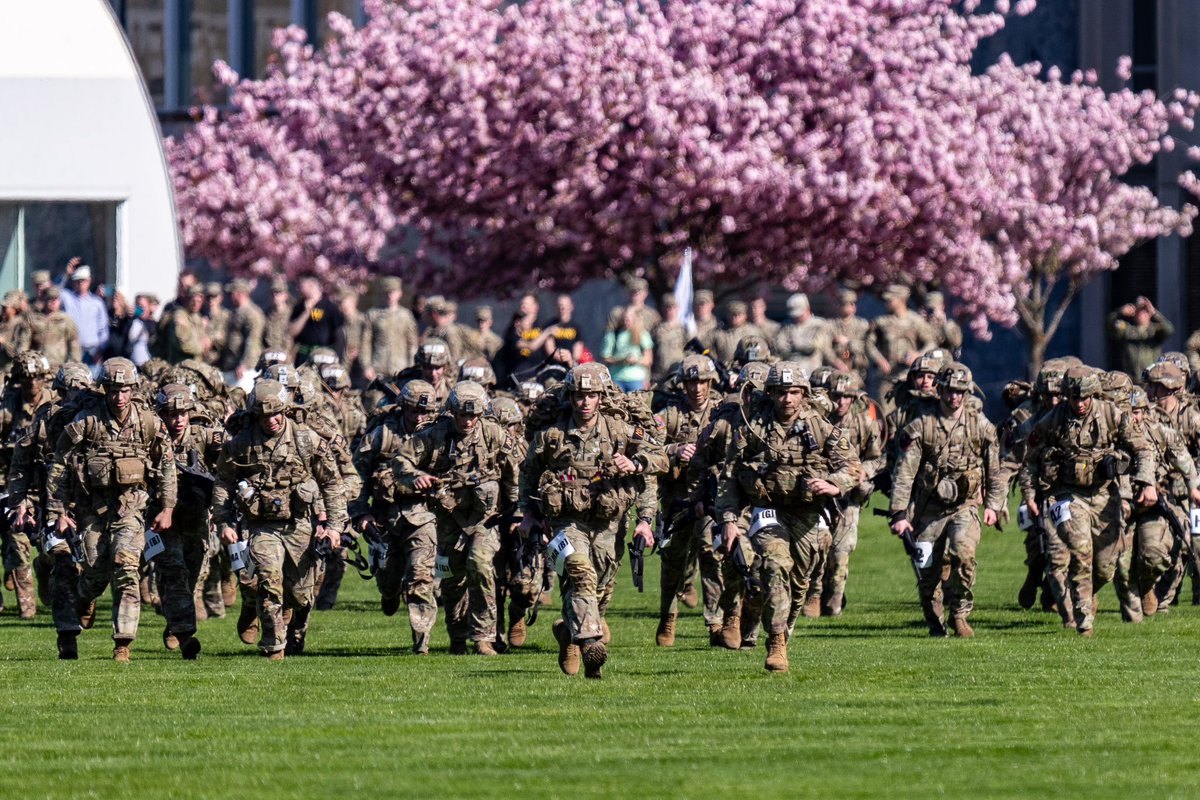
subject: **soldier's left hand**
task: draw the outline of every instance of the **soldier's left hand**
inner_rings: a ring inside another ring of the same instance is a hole
[[[164,532],[171,528],[173,520],[173,509],[169,508],[165,508],[156,515],[151,525],[152,529],[158,532]]]
[[[637,472],[637,467],[634,461],[622,454],[618,453],[613,456],[613,463],[619,473],[623,475],[632,474]]]
[[[1200,488],[1195,488],[1197,489],[1192,489],[1189,495],[1194,506],[1195,505],[1200,505]]]
[[[1139,493],[1137,499],[1138,503],[1145,506],[1151,506],[1156,504],[1158,500],[1158,495],[1157,488],[1152,485],[1145,485]]]
[[[983,521],[986,526],[991,526],[999,529],[997,512],[989,508],[984,510],[983,517]]]
[[[826,480],[818,478],[810,478],[807,482],[808,488],[816,495],[829,497],[841,495],[841,490],[836,485]]]
[[[642,540],[643,544],[648,548],[653,548],[654,544],[654,537],[653,530],[650,524],[643,521],[639,521],[635,529],[634,536]]]

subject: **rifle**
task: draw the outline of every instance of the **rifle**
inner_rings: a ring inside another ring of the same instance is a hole
[[[750,599],[758,597],[762,591],[762,585],[758,576],[746,561],[744,552],[740,546],[733,546],[730,550],[729,555],[732,564],[741,576],[746,586],[747,595]]]
[[[921,560],[921,555],[910,530],[900,535],[901,542],[913,568],[914,573],[919,583],[920,579],[919,569],[917,565],[918,561]],[[883,508],[877,508],[872,511],[875,516],[885,517],[890,519],[891,513],[889,509]]]
[[[1181,522],[1169,506],[1164,495],[1160,492],[1154,508],[1165,518],[1172,532],[1176,545],[1172,554],[1173,557],[1185,550],[1188,545],[1189,537]]]
[[[632,579],[634,585],[639,593],[644,592],[644,568],[645,546],[644,541],[635,534],[630,544],[629,550]]]

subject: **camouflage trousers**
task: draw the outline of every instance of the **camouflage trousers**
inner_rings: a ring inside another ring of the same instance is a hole
[[[516,552],[515,538],[521,534],[517,533],[510,536],[502,549],[502,554],[498,561],[498,574],[504,575],[503,582],[508,594],[510,619],[516,619],[538,603],[544,585],[545,571],[545,559],[542,553],[536,553],[534,557],[525,559],[525,563],[516,564],[516,557],[506,558]],[[501,564],[507,558],[507,563]]]
[[[857,505],[850,505],[839,517],[833,529],[830,550],[825,562],[819,585],[823,613],[830,615],[840,614],[844,604],[845,589],[848,577],[850,556],[857,547],[861,508]]]
[[[290,640],[302,641],[306,633],[312,607],[317,566],[312,549],[313,529],[308,519],[294,521],[272,521],[256,520],[248,523],[249,553],[255,565],[256,597],[261,636],[258,646],[262,653],[281,652]],[[291,623],[284,623],[284,608],[292,610]]]
[[[925,511],[914,522],[914,539],[920,549],[931,548],[931,554],[924,566],[917,565],[919,598],[926,621],[932,626],[944,626],[944,615],[947,605],[951,619],[966,619],[973,609],[973,591],[977,570],[976,553],[981,536],[981,529],[978,506],[970,505],[954,509],[933,509]]]
[[[1170,566],[1158,584],[1159,607],[1164,608],[1174,603],[1176,597],[1183,589],[1184,578],[1190,567],[1192,574],[1192,604],[1200,604],[1200,549],[1197,545],[1196,537],[1189,536],[1186,542],[1173,548]],[[1189,520],[1185,517],[1185,528],[1190,534]]]
[[[1139,595],[1144,595],[1158,584],[1161,578],[1169,572],[1177,556],[1188,556],[1177,543],[1169,522],[1157,508],[1139,509],[1133,520],[1134,542],[1134,574]],[[1188,514],[1176,503],[1172,502],[1168,505],[1184,531],[1188,531],[1189,523]]]
[[[1049,538],[1048,559],[1050,566],[1050,584],[1056,597],[1065,597],[1069,594],[1074,612],[1074,623],[1081,632],[1093,628],[1095,612],[1094,594],[1113,579],[1119,554],[1120,536],[1123,524],[1119,494],[1105,490],[1091,492],[1076,490],[1058,490],[1042,511],[1047,514],[1053,503],[1070,500],[1070,519],[1057,526]],[[1065,623],[1071,621],[1064,616]]]
[[[735,565],[732,557],[726,552],[721,561],[723,587],[718,603],[721,612],[723,625],[735,615],[739,618],[743,645],[756,645],[762,617],[762,592],[747,586],[746,578]],[[742,534],[736,541],[735,546],[741,550],[742,558],[753,576],[761,575],[761,560],[746,533],[749,527],[749,514],[747,510],[742,516],[738,524]],[[717,549],[724,549],[723,543]]]
[[[154,559],[155,574],[168,629],[179,638],[196,632],[196,610],[195,597],[198,588],[203,586],[204,572],[211,554],[216,548],[216,542],[206,515],[200,518],[176,518],[171,529],[161,535],[166,549]]]
[[[660,615],[676,614],[678,610],[678,595],[685,587],[688,582],[692,564],[698,561],[703,600],[703,613],[706,625],[719,625],[722,621],[720,602],[723,585],[720,555],[713,550],[712,520],[705,517],[697,520],[685,529],[676,531],[667,544],[660,549]]]
[[[448,517],[441,517],[437,526],[438,556],[441,561],[439,577],[448,633],[452,641],[464,642],[468,639],[490,642],[496,640],[497,612],[497,587],[495,559],[500,548],[499,535],[495,528],[479,525],[463,529]]]
[[[34,554],[32,544],[27,534],[9,530],[3,534],[3,565],[6,573],[11,573],[19,613],[22,618],[31,618],[36,614],[37,606],[35,581],[32,566]]]
[[[433,521],[415,527],[409,524],[394,510],[384,521],[385,539],[388,545],[388,558],[376,575],[377,587],[384,598],[403,597],[407,607],[411,629],[416,634],[430,634],[436,622],[437,614],[435,563],[437,542],[436,525]]]
[[[1143,618],[1143,612],[1135,559],[1135,525],[1133,520],[1122,524],[1116,566],[1113,579],[1114,589],[1117,595],[1123,620],[1127,622],[1140,622]]]
[[[618,567],[617,542],[625,517],[621,516],[606,522],[586,523],[578,520],[560,519],[552,522],[550,532],[552,538],[563,533],[574,551],[563,560],[560,581],[563,605],[563,617],[572,642],[599,638],[603,635],[601,599],[609,590],[614,581]]]
[[[820,541],[823,531],[818,527],[819,510],[815,507],[796,512],[778,511],[779,526],[763,529],[752,537],[752,544],[758,556],[760,581],[763,587],[762,624],[768,634],[774,635],[787,632],[792,617],[793,598],[806,596],[814,566],[820,557]]]
[[[110,587],[113,601],[112,616],[113,638],[117,640],[133,640],[137,634],[141,613],[140,576],[141,559],[145,544],[144,501],[140,506],[123,504],[125,513],[113,512],[100,516],[93,513],[80,517],[77,521],[77,530],[82,539],[87,559],[79,579],[78,594],[84,602],[93,601],[103,593],[106,587]]]

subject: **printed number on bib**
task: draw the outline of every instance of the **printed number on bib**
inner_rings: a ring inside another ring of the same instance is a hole
[[[66,541],[58,537],[53,531],[47,531],[44,538],[42,548],[43,553],[49,554],[57,547],[66,545]]]
[[[1028,505],[1023,503],[1018,506],[1017,511],[1017,520],[1019,529],[1023,531],[1028,531],[1033,527],[1034,523],[1033,516],[1030,514]]]
[[[247,579],[253,575],[255,567],[254,563],[249,553],[249,546],[247,541],[239,541],[232,544],[227,545],[227,551],[230,558],[231,569],[235,572],[245,571]]]
[[[448,555],[437,555],[435,558],[435,576],[439,579],[447,579],[453,577],[454,574],[450,564]]]
[[[776,527],[780,527],[776,510],[768,508],[754,508],[752,511],[752,522],[749,531],[749,535],[753,536],[765,529]]]
[[[1054,504],[1050,507],[1049,514],[1051,520],[1056,526],[1060,526],[1072,518],[1070,507],[1072,500],[1063,500]]]
[[[575,551],[566,535],[566,531],[562,530],[548,543],[547,550],[553,560],[555,571],[561,578],[565,568],[565,561],[568,556],[572,555]]]
[[[1193,537],[1200,536],[1200,507],[1190,509],[1190,531]]]
[[[160,534],[148,528],[145,533],[145,547],[143,556],[146,561],[150,561],[165,550],[165,545]]]
[[[931,565],[933,553],[934,543],[930,542],[916,542],[915,545],[917,551],[917,555],[913,557],[912,561],[918,569],[926,569]]]

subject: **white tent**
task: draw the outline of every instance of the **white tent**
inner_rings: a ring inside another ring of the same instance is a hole
[[[124,34],[105,0],[16,0],[0,3],[0,179],[0,291],[28,287],[30,272],[47,268],[58,278],[68,257],[79,255],[92,266],[95,278],[124,292],[151,291],[164,298],[172,297],[181,263],[179,234],[158,121]]]

